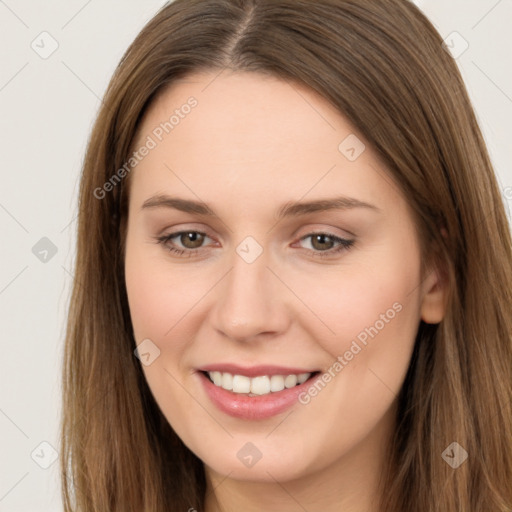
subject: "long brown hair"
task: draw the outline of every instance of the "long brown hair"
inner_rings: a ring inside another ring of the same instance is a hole
[[[503,202],[484,141],[455,60],[442,47],[443,40],[420,10],[408,0],[178,0],[163,7],[146,25],[124,55],[110,83],[88,144],[80,186],[76,269],[69,313],[63,367],[63,410],[61,432],[62,493],[66,511],[153,512],[203,510],[206,485],[203,463],[179,440],[154,401],[136,356],[123,273],[127,209],[127,179],[119,179],[119,170],[128,161],[140,121],[149,104],[168,85],[194,71],[255,71],[309,86],[334,105],[373,146],[412,207],[422,247],[422,266],[431,261],[443,266],[450,289],[446,316],[438,326],[420,323],[409,370],[399,397],[396,434],[390,447],[381,512],[426,511],[511,512],[512,506],[512,242]],[[441,455],[455,441],[469,453],[466,461],[454,470]]]

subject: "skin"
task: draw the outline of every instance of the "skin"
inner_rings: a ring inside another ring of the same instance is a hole
[[[143,369],[150,388],[164,415],[185,444],[204,462],[209,489],[206,498],[206,512],[218,511],[377,511],[378,485],[389,437],[393,431],[397,397],[407,370],[420,320],[437,324],[444,315],[444,288],[434,268],[421,277],[419,243],[409,205],[371,148],[340,113],[313,91],[299,85],[253,73],[192,74],[186,81],[176,82],[154,101],[143,120],[135,146],[140,147],[155,128],[193,95],[199,103],[132,171],[125,262],[127,290],[136,343],[148,338],[160,349],[160,356]],[[285,412],[265,420],[251,421],[234,418],[218,410],[205,393],[194,370],[209,363],[234,362],[242,365],[271,364],[328,370],[364,329],[371,326],[397,302],[402,308],[306,406],[298,402]],[[344,195],[378,207],[328,210],[276,221],[276,212],[284,203],[329,198]],[[159,193],[208,203],[218,217],[208,217],[164,207],[142,208],[144,201]],[[367,145],[356,161],[349,161],[337,146],[352,133]],[[249,264],[235,250],[248,235],[255,239],[264,252]],[[317,255],[339,245],[329,237],[314,244],[313,232],[355,240],[354,246],[323,258]],[[243,466],[236,454],[247,442],[253,443],[263,456],[253,467]],[[155,238],[182,230],[207,233],[202,245],[178,236],[162,245]],[[186,251],[198,246],[200,251],[190,257],[169,252],[172,245]]]

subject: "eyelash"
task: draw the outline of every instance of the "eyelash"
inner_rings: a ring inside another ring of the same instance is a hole
[[[340,243],[337,247],[322,251],[307,249],[306,250],[312,251],[315,257],[325,258],[340,253],[345,250],[349,250],[354,244],[354,240],[344,239],[325,232],[314,232],[304,236],[299,240],[301,241],[310,237],[318,235],[325,235],[334,241]],[[184,234],[195,233],[200,235],[209,236],[205,233],[193,230],[186,230],[171,233],[156,238],[157,243],[161,244],[167,248],[171,252],[180,255],[187,253],[187,257],[191,257],[203,248],[189,249],[179,249],[175,247],[166,245],[170,240]]]

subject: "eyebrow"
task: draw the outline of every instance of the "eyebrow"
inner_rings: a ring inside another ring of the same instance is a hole
[[[378,212],[382,211],[378,207],[369,203],[361,201],[357,199],[344,196],[329,198],[305,202],[289,202],[284,204],[277,212],[277,219],[299,216],[322,211],[335,210],[346,210],[356,208],[366,208]],[[187,213],[196,214],[206,216],[217,217],[213,209],[203,202],[175,197],[160,194],[147,199],[142,206],[140,210],[156,208],[172,208]]]

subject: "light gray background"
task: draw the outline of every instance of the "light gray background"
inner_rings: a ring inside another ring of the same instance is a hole
[[[102,97],[114,69],[125,50],[142,27],[165,2],[156,0],[134,1],[65,0],[44,1],[0,0],[0,131],[1,151],[0,226],[2,234],[0,277],[1,350],[0,375],[0,512],[61,511],[58,460],[43,470],[51,462],[52,446],[59,450],[60,376],[63,341],[74,256],[76,201],[79,174],[88,136]],[[512,203],[512,172],[510,162],[512,126],[512,75],[510,61],[512,42],[512,2],[508,0],[426,0],[417,2],[442,34],[459,52],[464,42],[452,32],[457,31],[470,46],[456,60],[462,72],[495,166],[508,210]],[[57,253],[43,263],[31,249],[45,236],[57,247]],[[31,48],[32,42],[41,52],[50,48],[49,36],[39,36],[45,30],[58,42],[58,49],[45,60]]]

